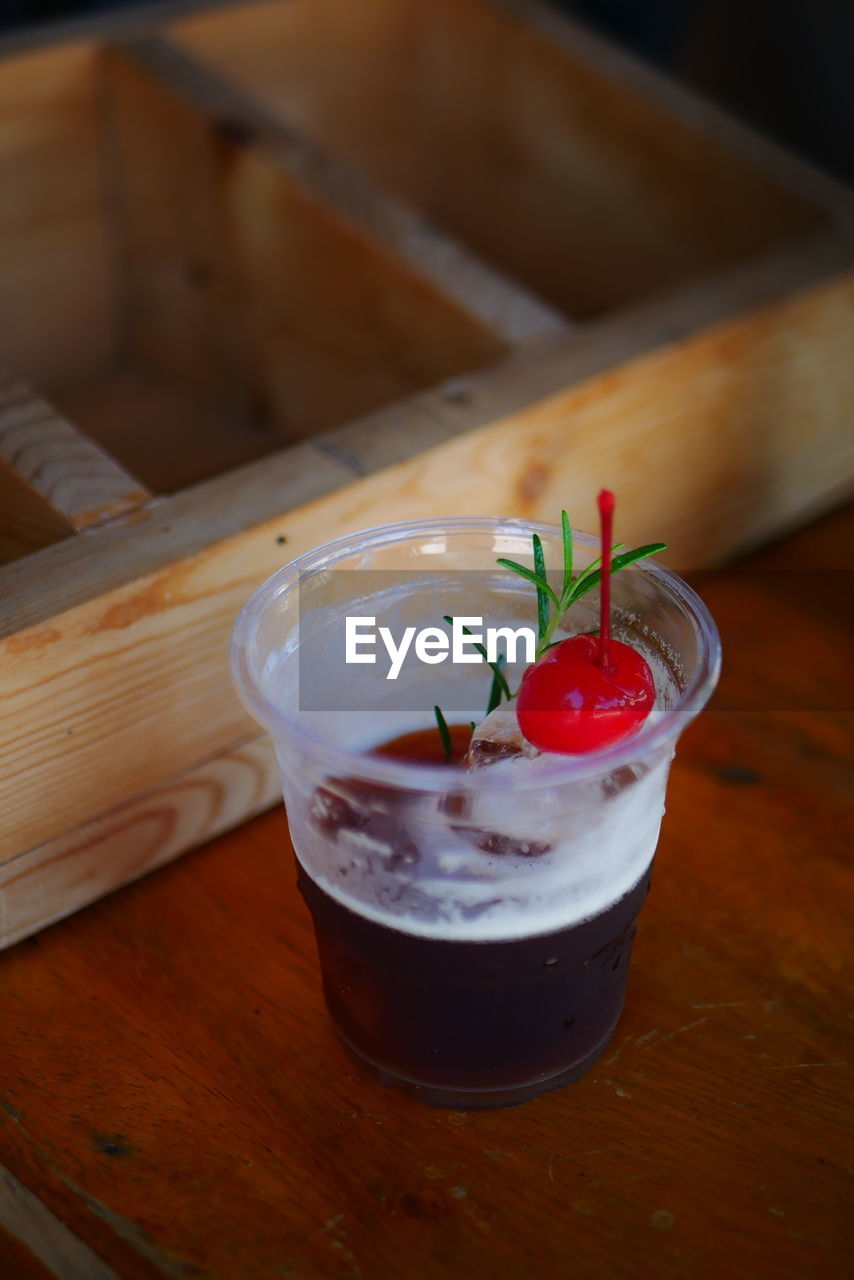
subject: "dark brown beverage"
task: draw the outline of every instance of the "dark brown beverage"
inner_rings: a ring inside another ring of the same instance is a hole
[[[559,932],[511,941],[459,942],[410,935],[360,916],[331,897],[298,868],[299,887],[313,916],[327,1004],[336,1029],[351,1052],[386,1083],[404,1084],[430,1101],[467,1108],[521,1102],[541,1091],[547,1081],[555,1087],[571,1082],[591,1066],[609,1039],[622,1009],[635,922],[649,886],[649,875],[610,909],[592,919]]]
[[[298,885],[313,916],[327,1004],[336,1029],[350,1052],[384,1082],[402,1085],[428,1102],[465,1108],[512,1104],[577,1078],[593,1064],[610,1038],[621,1011],[636,918],[649,888],[650,871],[627,893],[601,913],[564,929],[522,938],[469,941],[408,933],[360,914],[318,885],[298,863]],[[331,805],[327,792],[322,806],[328,839],[357,820],[369,834],[378,834],[371,821],[394,824],[393,819],[366,820],[347,807]],[[422,761],[435,751],[435,733],[401,738],[381,749],[383,756]],[[530,857],[531,844],[514,851],[503,845],[500,855]],[[454,743],[463,744],[466,731],[456,730]]]

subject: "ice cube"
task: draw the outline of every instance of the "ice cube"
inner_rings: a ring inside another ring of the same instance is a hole
[[[459,834],[463,834],[481,851],[496,856],[513,856],[521,858],[536,858],[550,852],[553,846],[549,842],[532,840],[515,834],[513,835],[484,828],[456,828]]]
[[[503,702],[481,721],[474,730],[466,759],[467,767],[472,770],[490,766],[499,761],[519,757],[531,759],[540,755],[540,751],[524,738],[519,727],[516,714],[516,702]]]
[[[419,860],[419,849],[409,835],[401,808],[401,793],[373,782],[338,779],[332,781],[348,793],[343,795],[331,787],[320,785],[315,791],[309,806],[309,818],[322,834],[337,843],[342,840],[348,847],[366,855],[382,855],[390,869],[411,865]]]

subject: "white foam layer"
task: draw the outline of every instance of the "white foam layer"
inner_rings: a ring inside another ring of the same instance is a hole
[[[545,934],[580,923],[606,910],[632,889],[649,869],[657,844],[672,751],[666,747],[611,776],[581,781],[554,783],[555,756],[515,757],[463,777],[464,810],[443,811],[442,798],[428,794],[409,796],[405,809],[349,790],[347,783],[314,774],[305,758],[280,743],[280,760],[293,843],[306,873],[336,901],[372,921],[416,936],[472,942],[502,941]],[[400,732],[428,726],[433,717],[384,710],[378,714],[327,711],[304,718],[319,735],[351,752],[368,749]],[[679,697],[676,682],[659,654],[635,640],[652,667],[656,682],[656,719]],[[350,805],[350,818],[322,821],[317,812],[318,788],[338,789]],[[293,685],[276,675],[281,702],[294,698]],[[504,776],[507,787],[494,786]],[[476,691],[482,697],[482,676]]]
[[[659,835],[669,757],[615,794],[605,795],[599,783],[576,786],[571,805],[559,792],[476,796],[467,822],[435,813],[392,815],[373,827],[338,830],[334,841],[313,826],[305,804],[289,807],[294,845],[306,873],[341,904],[377,923],[415,935],[446,940],[487,942],[534,936],[577,924],[606,910],[635,886],[651,864]],[[489,852],[489,843],[497,838],[508,848],[531,849],[536,856]]]

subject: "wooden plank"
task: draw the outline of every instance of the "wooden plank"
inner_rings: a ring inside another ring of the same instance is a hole
[[[234,497],[234,476],[204,486],[212,505],[202,513],[189,492],[153,507],[142,539],[137,529],[106,526],[81,549],[74,572],[86,575],[110,543],[136,581],[135,589],[101,597],[101,607],[87,619],[77,610],[55,612],[45,623],[22,632],[13,624],[3,647],[2,679],[9,679],[0,694],[0,757],[13,756],[29,775],[21,797],[23,826],[5,820],[0,841],[0,861],[53,839],[96,815],[246,740],[257,731],[231,694],[225,667],[230,624],[246,593],[245,584],[202,589],[209,603],[195,597],[194,574],[210,556],[211,520],[217,510],[225,516]],[[280,503],[302,507],[312,493],[330,493],[352,478],[352,472],[306,445],[290,449],[278,468],[267,466],[255,477],[260,494],[277,489]],[[126,555],[143,546],[159,547],[162,575],[136,575]],[[38,596],[65,581],[75,594],[67,566],[57,579],[29,556],[26,569],[38,579]],[[189,756],[185,737],[170,741],[177,708],[202,731]],[[289,556],[284,533],[276,527],[266,535],[274,561],[281,565]],[[33,678],[39,686],[40,725],[26,719],[28,707]],[[209,672],[218,671],[221,708],[206,705]],[[0,624],[5,626],[23,597],[13,590]],[[164,621],[172,639],[166,642],[168,675],[161,669]],[[137,643],[147,618],[155,622],[148,641]],[[193,528],[197,541],[195,553],[181,554],[178,543],[187,551]],[[115,662],[125,663],[125,679],[116,684]],[[212,606],[216,622],[202,620]],[[53,774],[45,790],[45,763]],[[251,502],[251,487],[241,495]],[[171,662],[182,654],[177,671]],[[85,772],[97,757],[94,772]]]
[[[63,835],[0,864],[0,950],[148,872],[281,800],[280,776],[272,745],[266,735],[260,735],[119,805]]]
[[[54,380],[98,365],[111,351],[113,338],[112,253],[105,198],[98,116],[97,53],[93,45],[75,44],[0,62],[0,260],[0,363],[19,371],[43,387]]]
[[[216,123],[223,133],[261,145],[274,164],[307,191],[318,204],[330,206],[347,223],[372,242],[380,245],[437,289],[440,294],[508,343],[542,333],[571,327],[567,318],[426,222],[420,212],[380,190],[367,177],[262,106],[254,96],[241,91],[184,52],[178,45],[155,36],[119,45],[125,58],[208,120]]]
[[[605,67],[589,64],[568,33],[557,43],[548,24],[530,25],[526,10],[479,0],[376,0],[357,9],[339,0],[317,0],[309,5],[282,3],[249,6],[188,20],[171,28],[175,39],[251,92],[273,111],[346,158],[503,271],[572,317],[585,318],[733,265],[828,222],[826,212],[687,119],[664,109],[637,84],[609,76]]]
[[[0,460],[19,481],[19,488],[29,490],[34,503],[53,513],[52,528],[58,532],[49,541],[76,531],[91,529],[105,522],[122,518],[149,500],[150,494],[140,483],[94,442],[79,432],[49,404],[36,395],[23,380],[0,370]]]
[[[851,491],[854,471],[849,423],[854,410],[854,372],[850,364],[853,280],[849,277],[687,338],[552,395],[352,484],[345,466],[312,450],[291,511],[286,485],[278,486],[288,455],[248,470],[248,488],[240,492],[240,478],[218,481],[164,503],[149,518],[143,546],[121,529],[103,529],[72,577],[63,545],[33,556],[28,575],[13,564],[0,571],[10,601],[0,681],[0,796],[9,853],[44,843],[98,813],[244,740],[252,727],[229,687],[227,644],[233,618],[253,587],[284,560],[339,534],[401,518],[497,512],[548,519],[566,505],[578,527],[593,527],[593,496],[604,482],[621,494],[621,537],[630,542],[666,540],[671,564],[683,569],[717,562]],[[44,610],[47,590],[54,612],[37,623],[34,610]],[[276,501],[279,514],[262,522],[263,504]],[[45,802],[45,761],[52,773],[49,800]],[[55,756],[57,741],[75,748]],[[37,564],[41,591],[30,585]]]
[[[823,235],[803,245],[787,247],[750,264],[729,270],[701,286],[682,288],[626,310],[619,318],[588,324],[570,339],[557,334],[520,345],[510,357],[492,369],[450,379],[434,392],[411,400],[404,414],[396,406],[315,436],[314,446],[347,463],[357,475],[365,475],[451,440],[463,432],[518,413],[539,400],[642,357],[651,350],[692,339],[710,327],[772,304],[837,275],[846,275],[854,264],[854,239],[845,233],[830,237]]]

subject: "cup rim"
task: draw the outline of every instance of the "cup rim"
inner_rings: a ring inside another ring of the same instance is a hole
[[[231,636],[230,661],[235,688],[249,713],[275,738],[294,741],[303,757],[309,757],[333,777],[346,776],[415,792],[443,793],[476,788],[507,787],[507,774],[502,770],[461,771],[458,766],[446,764],[416,764],[344,750],[318,737],[271,705],[260,691],[248,661],[249,642],[262,611],[308,573],[322,572],[356,553],[421,537],[465,533],[507,534],[561,539],[563,533],[556,525],[513,518],[471,516],[393,522],[344,535],[300,555],[268,577],[254,591],[238,613]],[[721,672],[721,645],[717,628],[704,602],[679,575],[661,564],[646,560],[630,570],[654,579],[691,617],[698,632],[702,657],[676,704],[652,725],[646,725],[614,746],[584,755],[552,755],[548,766],[537,771],[536,776],[512,780],[517,790],[545,790],[573,781],[602,776],[674,742],[710,699]],[[598,550],[599,538],[573,529],[573,542]]]

